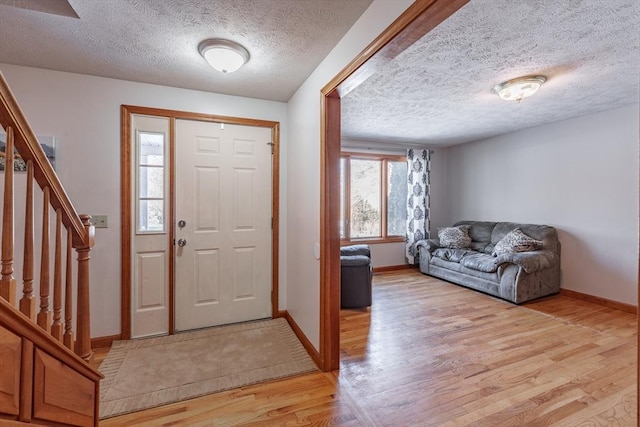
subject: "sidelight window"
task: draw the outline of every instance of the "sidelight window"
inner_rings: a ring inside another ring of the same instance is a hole
[[[137,233],[161,233],[165,231],[165,201],[166,196],[165,181],[166,164],[165,147],[165,133],[145,132],[138,131],[137,136],[137,210]]]

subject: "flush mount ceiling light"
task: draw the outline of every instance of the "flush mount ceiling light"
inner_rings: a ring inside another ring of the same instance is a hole
[[[201,42],[198,47],[200,53],[214,69],[223,73],[231,73],[236,71],[246,63],[250,57],[249,52],[241,45],[233,41],[222,39],[208,39]]]
[[[509,101],[515,100],[514,101],[519,102],[523,99],[532,95],[535,94],[540,87],[547,79],[543,76],[526,76],[514,79],[498,84],[493,88],[493,92],[499,95],[503,99]]]

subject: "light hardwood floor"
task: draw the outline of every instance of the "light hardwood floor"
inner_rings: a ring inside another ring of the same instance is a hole
[[[341,314],[341,368],[339,372],[310,374],[237,389],[103,421],[100,426],[276,426],[280,425],[403,426],[636,426],[636,316],[563,296],[557,296],[519,306],[411,271],[375,275],[374,280],[374,305],[368,310],[343,310]],[[96,364],[104,358],[107,350],[97,350]]]

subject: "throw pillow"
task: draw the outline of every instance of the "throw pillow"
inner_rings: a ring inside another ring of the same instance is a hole
[[[438,236],[441,247],[452,248],[467,248],[470,246],[472,241],[469,235],[470,225],[461,225],[456,227],[448,227],[439,229]]]
[[[504,236],[495,246],[492,255],[495,256],[512,253],[538,250],[543,247],[543,242],[532,238],[524,233],[520,228],[516,228]]]

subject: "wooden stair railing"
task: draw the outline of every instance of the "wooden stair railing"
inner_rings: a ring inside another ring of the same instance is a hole
[[[6,135],[4,155],[4,191],[2,211],[2,234],[0,280],[0,424],[7,420],[26,423],[65,425],[98,425],[98,386],[101,375],[88,364],[92,356],[90,337],[89,276],[89,255],[94,242],[94,231],[89,215],[78,215],[53,168],[8,86],[6,81],[0,72],[0,123]],[[16,288],[15,263],[14,149],[26,164],[26,175],[21,292]],[[39,273],[37,282],[34,270],[35,246],[34,180],[42,191],[43,199]],[[78,400],[78,394],[69,390],[80,390],[91,395],[91,412],[85,405],[78,416],[78,405],[83,406],[87,401],[68,402],[67,399]],[[51,211],[55,214],[53,259],[50,250]],[[10,394],[2,385],[13,384],[12,380],[18,379],[16,393]],[[73,249],[77,253],[77,280],[73,278]],[[18,372],[11,371],[12,355],[19,358]],[[38,288],[39,300],[37,311],[35,289]],[[53,275],[49,264],[53,260]],[[50,401],[38,402],[39,397]],[[76,307],[72,306],[76,294]],[[57,403],[51,407],[51,399]],[[79,367],[78,360],[85,366]],[[73,326],[75,317],[75,335]]]

